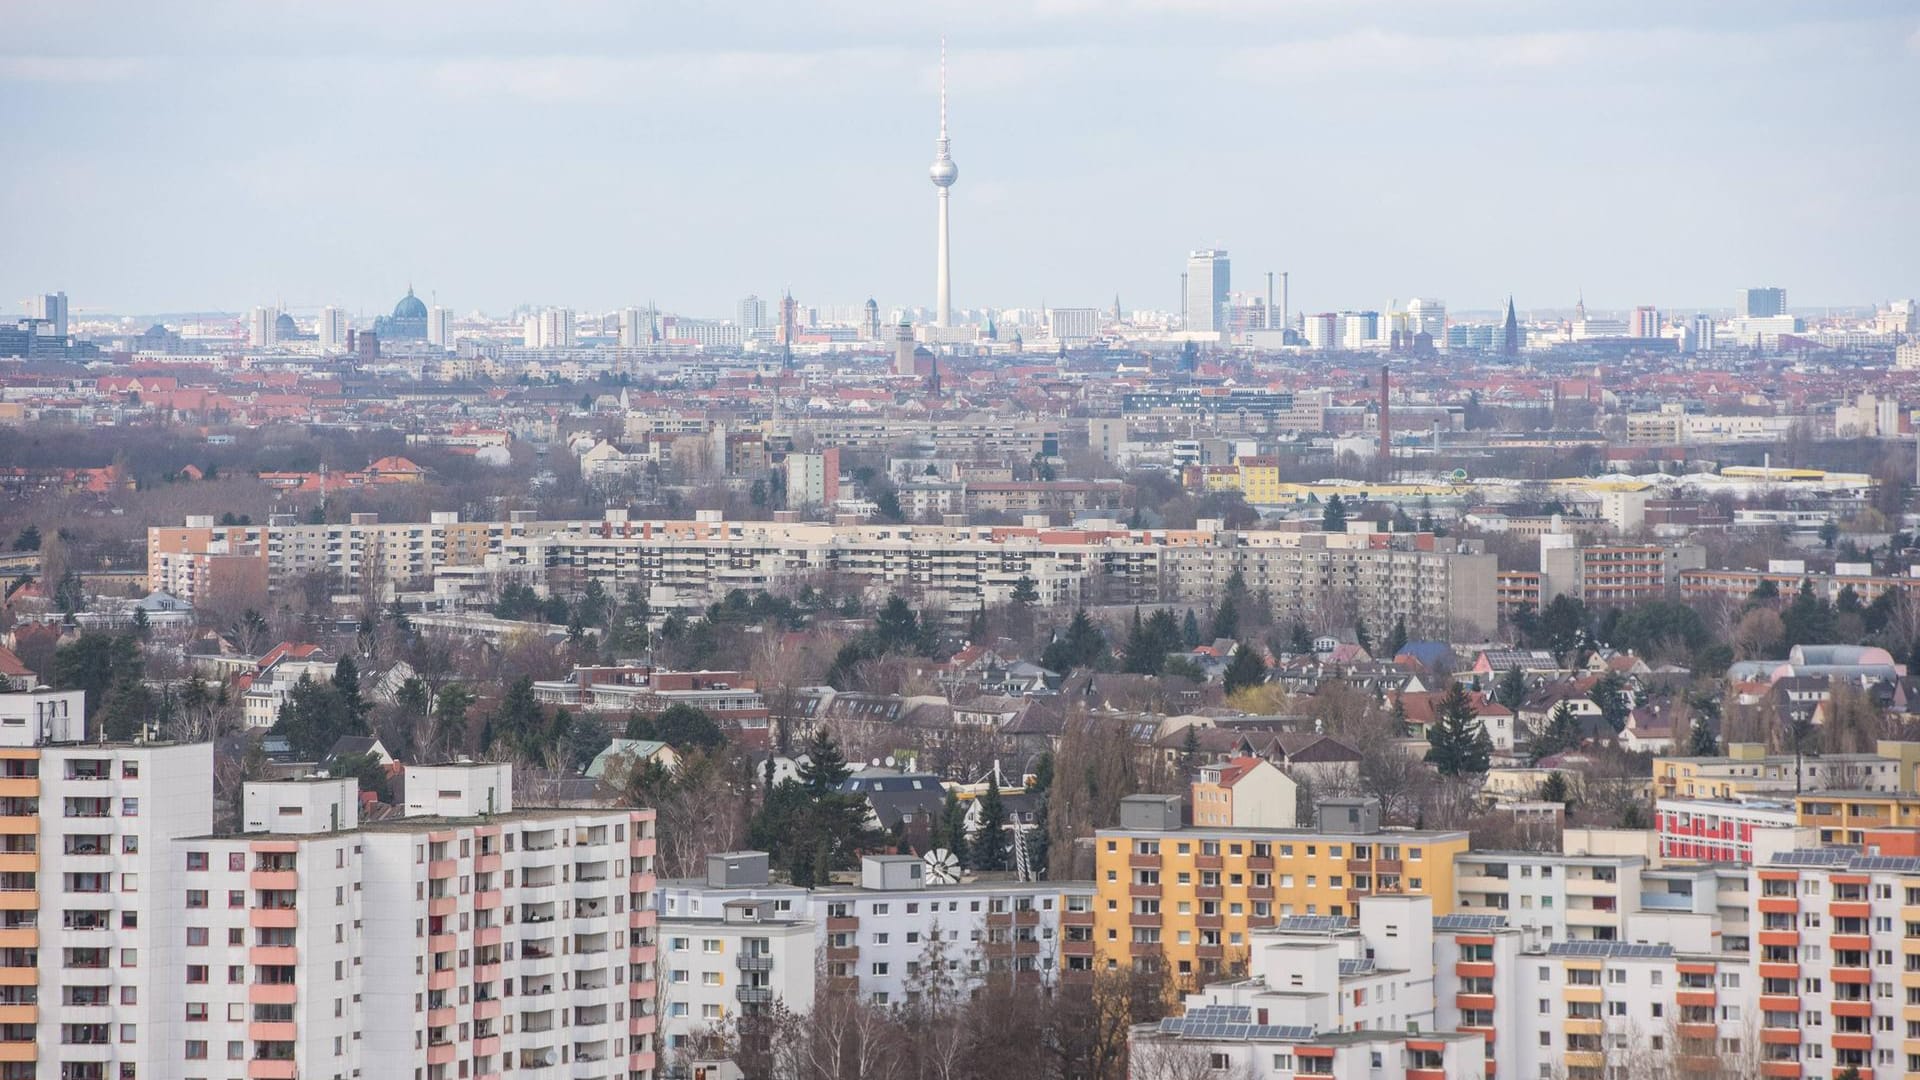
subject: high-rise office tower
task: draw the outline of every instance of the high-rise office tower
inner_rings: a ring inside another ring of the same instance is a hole
[[[266,306],[256,306],[250,314],[248,336],[249,344],[254,347],[270,347],[278,343],[278,320],[280,313],[277,308]]]
[[[535,315],[528,316],[523,323],[523,337],[527,348],[573,348],[575,343],[575,313],[570,309],[549,308]]]
[[[1741,290],[1738,313],[1750,318],[1768,318],[1784,314],[1786,307],[1786,289],[1779,287],[1766,287],[1762,288],[1750,288]]]
[[[36,295],[28,302],[28,314],[30,318],[46,321],[51,324],[49,329],[52,336],[62,339],[66,338],[69,332],[68,298],[63,290],[57,293]]]
[[[1716,345],[1716,327],[1713,319],[1709,314],[1702,313],[1695,315],[1692,323],[1693,337],[1693,348],[1697,351],[1712,352]]]
[[[619,312],[618,333],[618,344],[624,348],[639,348],[650,344],[651,318],[647,312],[636,307],[625,307]]]
[[[937,187],[937,248],[935,325],[941,327],[951,326],[951,301],[949,223],[949,190],[957,180],[958,170],[951,157],[947,123],[946,67],[945,45],[942,41],[940,64],[940,127],[936,145],[936,156],[929,172],[931,181]]]
[[[341,308],[329,305],[322,309],[316,327],[317,342],[322,353],[334,353],[342,351],[346,348],[348,325],[347,313]]]
[[[1656,308],[1649,305],[1635,307],[1629,322],[1628,336],[1641,339],[1655,338],[1660,336],[1660,319]]]
[[[1222,249],[1195,250],[1190,254],[1185,277],[1184,300],[1184,326],[1188,331],[1221,332],[1227,328],[1230,281],[1230,263],[1227,251]]]
[[[741,300],[739,306],[739,324],[743,332],[748,334],[767,326],[767,305],[760,297],[751,294]]]
[[[452,345],[453,341],[450,330],[451,310],[445,307],[436,305],[429,309],[427,320],[427,339],[430,345],[442,348],[446,348]]]

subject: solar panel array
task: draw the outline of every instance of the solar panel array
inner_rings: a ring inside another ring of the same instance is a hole
[[[1773,857],[1770,861],[1776,864],[1790,866],[1833,866],[1846,865],[1857,856],[1855,851],[1839,848],[1828,848],[1824,849],[1805,849],[1783,852]]]
[[[1369,957],[1361,959],[1343,959],[1339,961],[1338,967],[1340,976],[1352,976],[1372,973],[1375,969],[1375,961]]]
[[[1507,925],[1506,916],[1479,914],[1447,914],[1434,917],[1433,928],[1439,931],[1490,930],[1502,928]]]
[[[1558,942],[1548,948],[1549,955],[1604,958],[1659,958],[1673,956],[1672,944],[1641,944],[1612,941],[1583,941]]]
[[[1251,1010],[1241,1007],[1204,1006],[1193,1010],[1187,1016],[1164,1018],[1160,1024],[1160,1033],[1192,1039],[1210,1041],[1272,1040],[1294,1042],[1309,1041],[1315,1037],[1315,1030],[1309,1026],[1258,1024],[1250,1023]]]
[[[1341,916],[1313,915],[1294,915],[1281,918],[1276,927],[1282,931],[1311,932],[1327,932],[1350,929],[1353,925],[1352,920]]]
[[[1920,857],[1856,855],[1849,864],[1849,869],[1872,871],[1901,872],[1913,872],[1920,871]]]

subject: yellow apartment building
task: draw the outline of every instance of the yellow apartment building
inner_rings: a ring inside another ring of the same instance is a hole
[[[1455,859],[1469,849],[1466,831],[1383,829],[1376,800],[1330,799],[1319,802],[1320,826],[1314,829],[1265,829],[1184,826],[1178,796],[1135,796],[1123,801],[1120,827],[1095,832],[1094,943],[1097,968],[1153,967],[1164,961],[1179,984],[1234,970],[1246,961],[1250,932],[1294,914],[1353,918],[1359,897],[1375,894],[1432,896],[1436,915],[1453,911]]]

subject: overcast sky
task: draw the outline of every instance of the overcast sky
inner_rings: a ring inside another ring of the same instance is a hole
[[[935,138],[937,41],[950,39],[955,304],[1174,306],[1188,248],[1230,248],[1238,288],[1259,288],[1265,270],[1290,270],[1294,310],[1378,307],[1395,297],[1440,296],[1456,309],[1570,305],[1728,306],[1741,285],[1783,284],[1796,305],[1865,303],[1920,292],[1919,8],[1909,0],[1545,3],[1540,0],[973,0],[962,3],[749,2],[143,3],[18,0],[0,14],[0,298],[65,288],[76,310],[240,309],[261,302],[385,310],[410,282],[460,312],[559,303],[590,312],[655,299],[663,309],[726,316],[748,291],[825,306],[878,298],[883,308],[932,303],[934,195],[926,176]]]

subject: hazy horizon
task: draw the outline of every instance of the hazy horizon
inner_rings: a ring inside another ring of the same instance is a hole
[[[808,306],[932,304],[936,61],[942,32],[950,41],[955,305],[1174,307],[1188,249],[1229,248],[1237,291],[1264,291],[1265,271],[1290,271],[1292,310],[1364,309],[1422,294],[1461,310],[1570,308],[1578,293],[1595,309],[1728,307],[1740,286],[1784,285],[1793,307],[1855,306],[1920,292],[1920,227],[1910,189],[1920,158],[1898,103],[1920,100],[1920,11],[1895,2],[1612,5],[1605,11],[1497,0],[1445,3],[1300,0],[1052,0],[909,8],[841,2],[638,8],[622,4],[203,4],[185,8],[79,3],[13,8],[0,50],[0,84],[15,136],[0,198],[8,230],[0,302],[64,288],[78,313],[242,310],[260,302],[384,312],[411,284],[459,312],[559,303],[590,312],[653,301],[665,310],[729,318],[740,296],[792,293]]]

